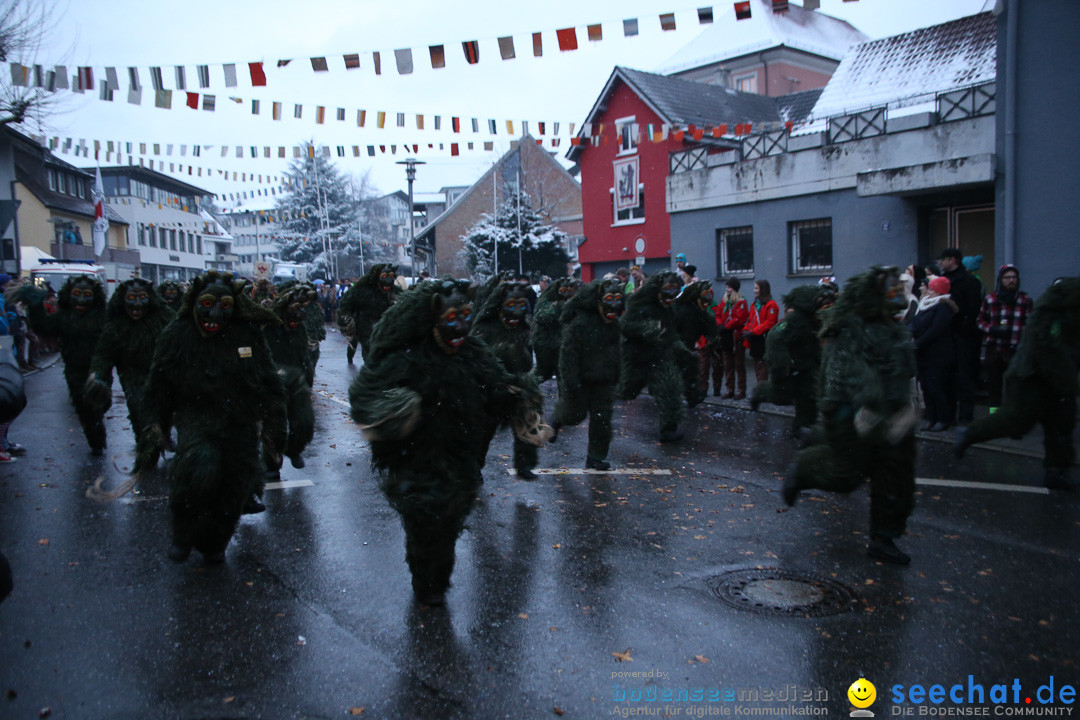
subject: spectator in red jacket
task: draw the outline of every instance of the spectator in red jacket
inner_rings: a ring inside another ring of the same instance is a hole
[[[718,326],[716,346],[721,356],[727,388],[724,398],[741,400],[745,398],[746,388],[745,356],[741,334],[748,315],[748,309],[746,301],[739,292],[741,284],[739,279],[734,277],[727,280],[723,302],[716,304],[715,311]],[[714,393],[720,396],[720,388],[714,384]]]
[[[755,373],[758,382],[768,381],[768,366],[764,359],[765,353],[765,338],[767,334],[777,323],[779,319],[779,307],[776,301],[771,298],[771,286],[767,280],[762,279],[755,282],[754,289],[754,299],[749,308],[749,316],[744,329],[745,345],[749,350],[754,363]]]

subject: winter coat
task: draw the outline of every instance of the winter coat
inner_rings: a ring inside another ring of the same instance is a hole
[[[917,366],[921,369],[950,367],[956,363],[956,353],[955,338],[952,332],[952,325],[954,317],[957,312],[956,305],[946,294],[930,307],[921,307],[914,317],[910,327],[915,345]]]

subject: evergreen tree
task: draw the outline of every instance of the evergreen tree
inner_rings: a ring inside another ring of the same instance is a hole
[[[343,176],[331,162],[319,152],[312,141],[304,144],[303,157],[292,162],[287,172],[288,188],[275,204],[275,213],[280,219],[280,231],[293,237],[278,244],[281,259],[290,262],[312,263],[312,277],[330,278],[339,273],[339,260],[359,253],[358,205],[349,179]]]
[[[486,280],[498,271],[518,271],[520,259],[520,270],[533,278],[541,275],[564,276],[569,256],[566,250],[566,232],[545,223],[543,217],[534,210],[529,194],[523,191],[519,192],[511,185],[505,191],[505,199],[498,209],[495,218],[487,214],[462,237],[464,244],[461,252],[472,277],[479,281]]]

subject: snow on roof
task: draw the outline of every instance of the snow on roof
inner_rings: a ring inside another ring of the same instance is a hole
[[[938,93],[992,81],[996,78],[996,21],[991,12],[985,12],[942,24],[860,44],[849,51],[824,89],[812,112],[812,117],[817,120],[884,105],[924,103]]]
[[[740,20],[734,18],[734,6],[655,71],[661,74],[670,74],[734,58],[773,47],[784,46],[839,61],[851,46],[867,40],[868,36],[844,21],[816,11],[807,10],[795,4],[789,4],[787,12],[773,12],[770,0],[751,0],[751,18]]]

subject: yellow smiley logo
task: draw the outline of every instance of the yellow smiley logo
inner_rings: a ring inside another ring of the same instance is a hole
[[[860,678],[849,687],[847,695],[852,706],[862,709],[869,707],[876,700],[876,688],[872,683],[864,678]]]

